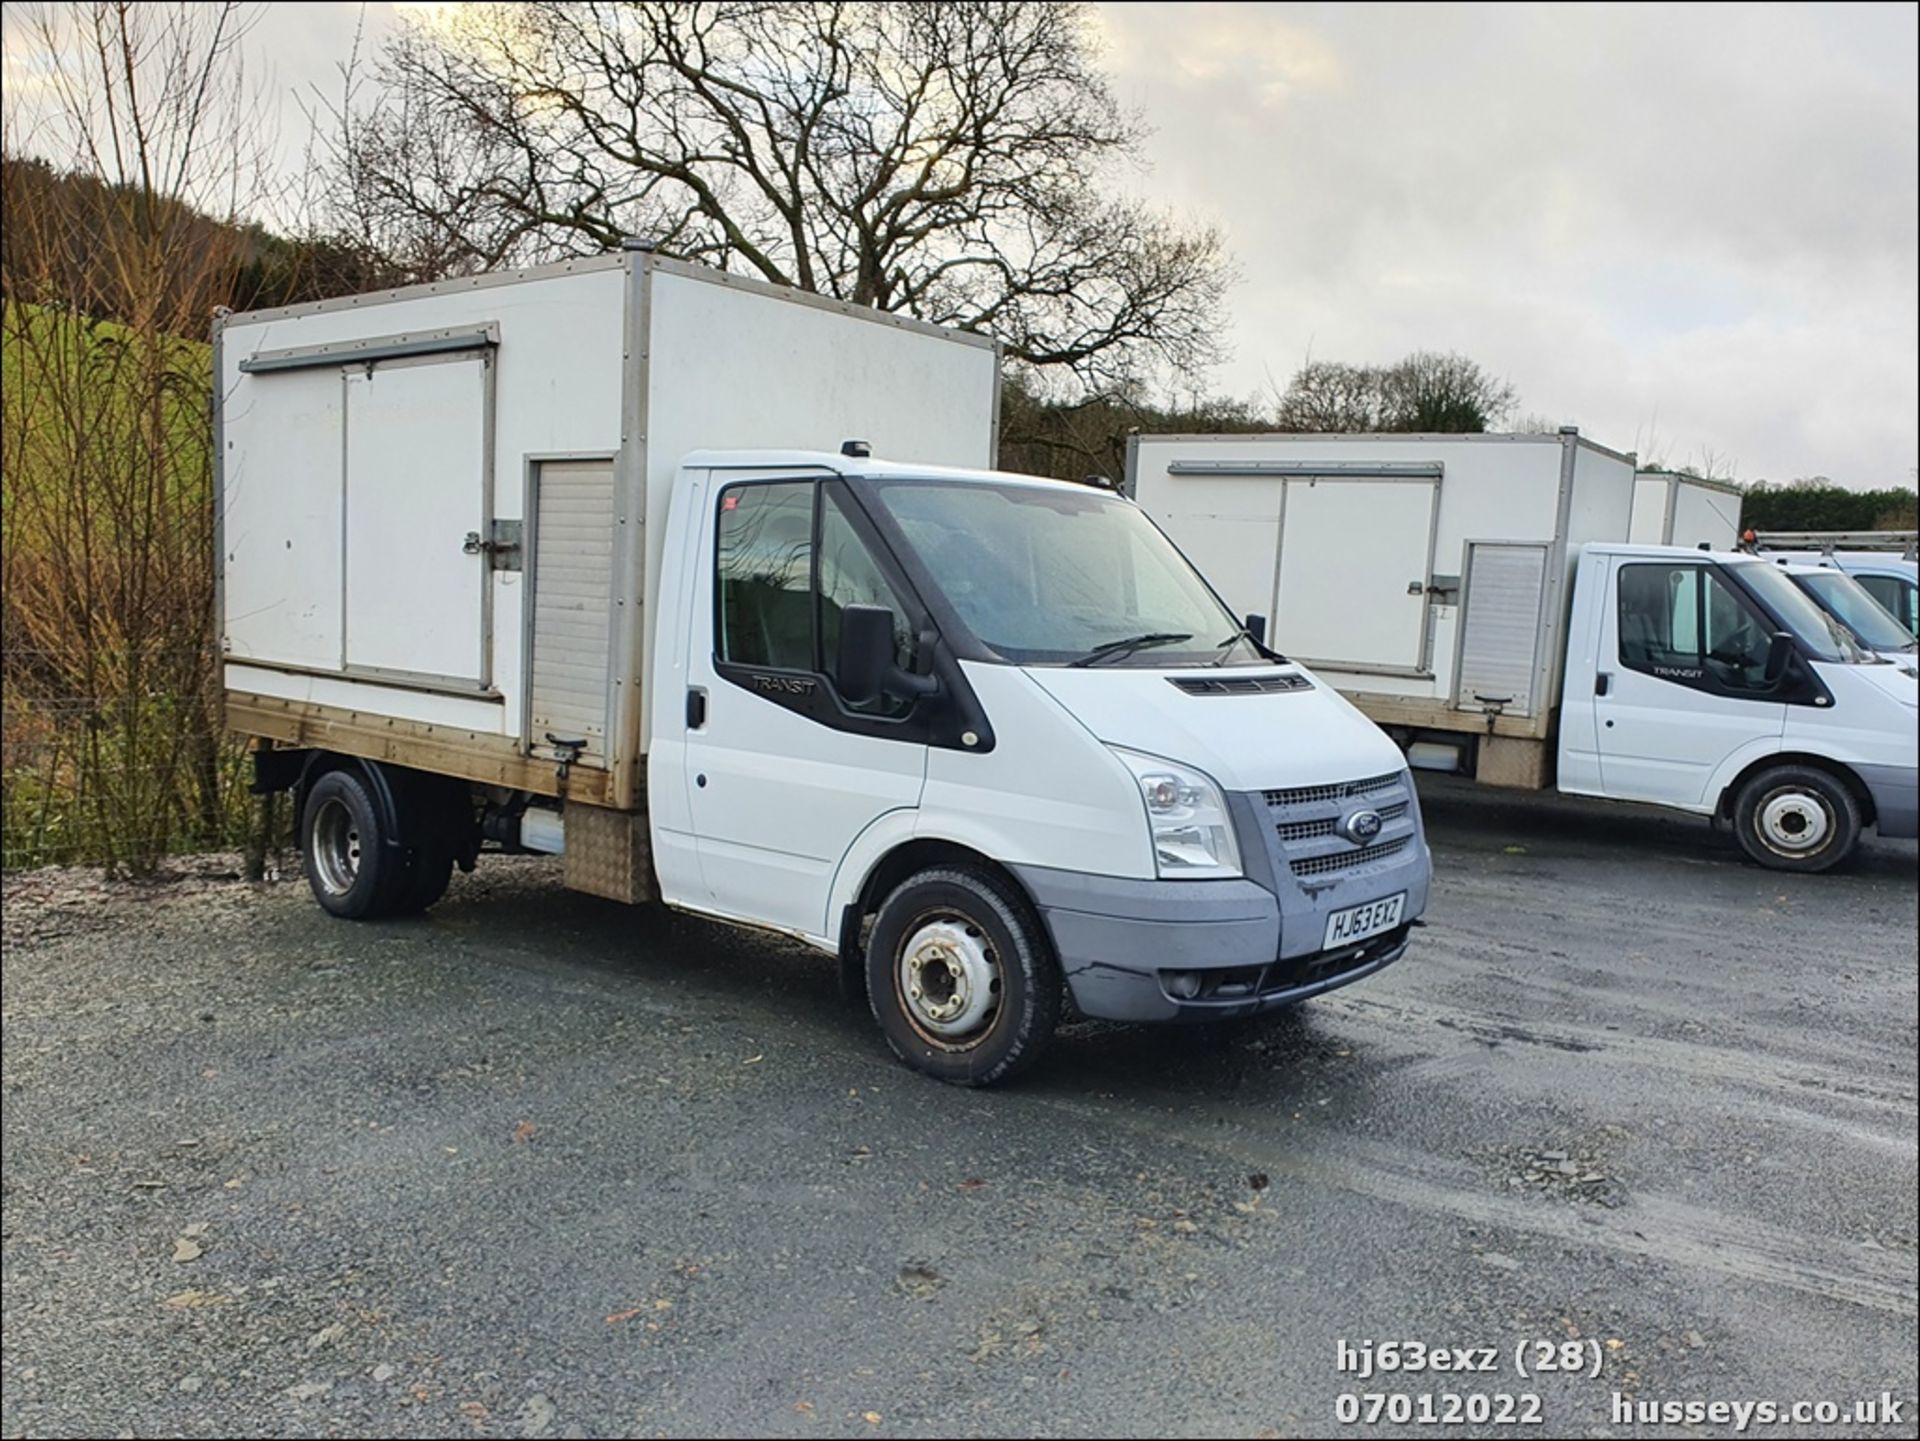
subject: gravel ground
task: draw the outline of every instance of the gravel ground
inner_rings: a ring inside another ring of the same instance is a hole
[[[1901,1399],[1912,1436],[1916,1405],[1916,849],[1873,843],[1848,873],[1809,879],[1760,872],[1699,824],[1638,811],[1424,784],[1438,867],[1432,924],[1399,966],[1230,1040],[1148,1029],[1072,1027],[1038,1076],[1013,1090],[968,1094],[919,1079],[893,1062],[868,1018],[838,1001],[831,963],[784,942],[569,895],[549,862],[491,860],[423,921],[356,926],[326,919],[298,884],[243,885],[216,859],[163,886],[105,886],[68,872],[8,878],[4,959],[4,1434],[9,1435],[1327,1434],[1340,1392],[1537,1392],[1547,1435],[1663,1434],[1610,1420],[1610,1393],[1651,1401]],[[1499,1348],[1502,1375],[1341,1376],[1339,1338]],[[1602,1376],[1514,1375],[1512,1347],[1524,1338],[1597,1342]]]

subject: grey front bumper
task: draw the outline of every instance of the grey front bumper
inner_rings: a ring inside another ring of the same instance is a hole
[[[1873,798],[1878,833],[1884,838],[1913,838],[1920,835],[1920,770],[1910,767],[1860,765],[1855,768]]]
[[[1055,944],[1076,1011],[1084,1017],[1132,1022],[1174,1022],[1231,1019],[1278,1009],[1372,975],[1401,957],[1425,899],[1425,884],[1409,897],[1405,920],[1394,930],[1354,946],[1290,957],[1280,957],[1281,923],[1276,897],[1248,881],[1162,882],[1127,881],[1018,866],[1015,872],[1035,898]],[[1204,971],[1207,993],[1195,998],[1175,998],[1164,981],[1169,971]]]
[[[1049,929],[1076,1009],[1087,1017],[1130,1021],[1177,1020],[1189,1005],[1168,997],[1158,976],[1162,969],[1242,968],[1265,965],[1276,957],[1280,912],[1274,895],[1248,880],[1173,882],[1130,880],[1037,867],[1016,867],[1014,872],[1034,898]]]
[[[1431,862],[1410,777],[1403,772],[1300,793],[1228,794],[1246,878],[1233,880],[1171,881],[1122,879],[1033,866],[1013,867],[1048,925],[1076,1010],[1086,1017],[1141,1022],[1224,1019],[1276,1009],[1373,974],[1399,958],[1429,899]],[[1402,892],[1407,896],[1399,928],[1356,945],[1320,950],[1329,914]],[[1320,832],[1358,808],[1384,805],[1391,817],[1373,846],[1357,845]],[[1169,971],[1203,971],[1202,994],[1176,998],[1166,986]]]

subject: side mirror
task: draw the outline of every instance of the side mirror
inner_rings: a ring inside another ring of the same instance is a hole
[[[881,695],[894,652],[894,620],[892,610],[877,606],[854,604],[841,609],[835,683],[841,697],[850,704],[863,704],[873,701]]]
[[[1775,685],[1783,678],[1796,650],[1794,639],[1788,632],[1774,632],[1770,638],[1764,669],[1764,679],[1768,685]]]
[[[895,663],[895,614],[888,607],[854,604],[841,609],[839,647],[835,663],[835,685],[842,700],[853,705],[867,704],[883,694],[911,701],[936,694],[940,684],[935,676],[910,674]]]
[[[1266,638],[1266,631],[1267,619],[1264,615],[1254,614],[1248,614],[1244,619],[1243,625],[1248,634],[1258,643],[1264,645]]]

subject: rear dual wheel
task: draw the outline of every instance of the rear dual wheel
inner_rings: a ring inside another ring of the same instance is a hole
[[[453,850],[443,839],[431,838],[412,848],[391,846],[382,815],[363,776],[353,769],[327,771],[308,789],[302,814],[302,847],[310,886],[318,903],[332,915],[355,920],[420,913],[438,901],[447,890],[454,862]]]

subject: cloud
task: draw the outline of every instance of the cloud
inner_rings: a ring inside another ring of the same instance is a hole
[[[1744,479],[1824,473],[1857,485],[1906,484],[1919,453],[1915,251],[1920,250],[1914,10],[1907,8],[1114,6],[1103,13],[1115,83],[1155,127],[1144,195],[1224,225],[1246,278],[1233,297],[1235,357],[1215,382],[1241,394],[1288,375],[1304,355],[1385,361],[1418,346],[1462,349],[1516,383],[1524,409],[1574,421],[1603,442],[1628,447],[1649,433],[1669,461],[1734,455]]]
[[[1516,384],[1524,411],[1576,423],[1600,441],[1686,463],[1708,454],[1736,458],[1743,480],[1823,473],[1859,486],[1909,483],[1920,454],[1920,24],[1915,6],[1395,6],[1155,5],[1116,3],[1095,16],[1117,89],[1151,125],[1150,170],[1130,177],[1142,197],[1224,226],[1245,278],[1231,296],[1233,360],[1204,382],[1240,395],[1285,379],[1306,355],[1385,362],[1421,346],[1464,351]],[[435,18],[447,7],[348,2],[268,6],[248,38],[251,63],[269,67],[282,94],[336,93],[357,22],[374,48],[405,10]],[[280,138],[287,166],[300,165],[305,121],[288,98]],[[10,89],[32,74],[9,9],[6,66]]]

